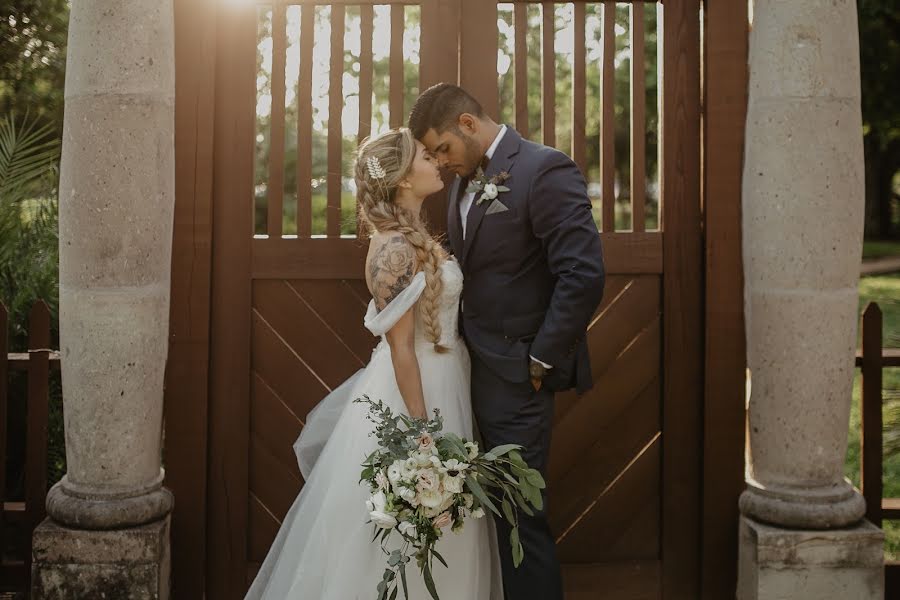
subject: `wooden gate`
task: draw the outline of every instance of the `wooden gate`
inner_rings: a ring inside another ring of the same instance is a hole
[[[181,364],[170,367],[169,382],[181,381],[208,401],[199,408],[173,403],[188,392],[167,392],[167,436],[179,450],[168,481],[189,508],[175,513],[175,588],[177,597],[241,598],[302,483],[291,448],[308,413],[325,394],[366,363],[376,340],[361,326],[368,295],[362,280],[366,241],[358,237],[349,164],[356,141],[371,133],[402,124],[417,92],[438,81],[456,81],[475,95],[494,118],[512,125],[525,136],[567,151],[587,176],[609,274],[604,300],[589,329],[595,388],[583,397],[563,393],[558,400],[550,469],[550,520],[558,541],[568,598],[697,598],[699,584],[704,352],[703,249],[700,192],[700,8],[697,0],[655,2],[498,3],[494,0],[337,0],[333,2],[224,0],[217,2],[215,23],[182,34],[194,68],[181,70],[202,80],[182,84],[180,193],[211,214],[210,239],[178,231],[178,222],[198,224],[197,214],[176,216],[176,251],[173,290],[173,337],[184,330],[198,346],[208,342],[208,380],[203,359],[196,374]],[[446,204],[434,197],[427,208],[437,231],[445,226]],[[206,300],[208,309],[179,308],[179,292],[185,299]],[[200,11],[182,6],[181,28]],[[197,260],[196,248],[203,246],[212,266]],[[210,190],[201,190],[204,167],[210,171]],[[196,253],[179,256],[179,239]],[[205,584],[190,574],[205,569]],[[199,431],[201,444],[186,441]],[[207,140],[211,154],[198,155]]]

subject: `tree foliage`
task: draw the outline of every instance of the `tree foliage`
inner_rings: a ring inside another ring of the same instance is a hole
[[[897,177],[900,170],[900,97],[897,92],[900,79],[900,3],[880,0],[858,0],[862,89],[862,105],[866,162],[866,237],[900,238],[900,198],[897,194],[898,184]]]

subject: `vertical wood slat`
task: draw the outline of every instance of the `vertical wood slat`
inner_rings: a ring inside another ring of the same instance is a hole
[[[602,52],[601,75],[601,139],[600,144],[601,168],[602,232],[615,232],[615,157],[614,153],[615,117],[614,77],[615,73],[614,57],[615,53],[615,2],[605,1],[602,7]]]
[[[46,515],[45,505],[47,489],[47,455],[49,404],[50,310],[44,301],[37,301],[29,313],[27,406],[25,474],[25,507],[27,515],[27,532],[33,531]],[[30,549],[26,554],[26,572],[30,573],[31,555]]]
[[[421,5],[421,31],[429,32],[427,38],[421,39],[420,50],[420,82],[422,90],[442,82],[457,82],[459,75],[458,52],[448,52],[447,49],[458,46],[458,32],[462,0],[433,0]]]
[[[660,118],[663,141],[661,169],[666,210],[662,219],[664,286],[663,291],[665,323],[663,349],[664,364],[663,457],[662,559],[662,587],[666,598],[695,598],[699,597],[700,565],[702,431],[704,396],[703,361],[703,254],[700,205],[700,0],[685,0],[677,3],[667,3],[661,11],[662,81],[663,109]]]
[[[253,157],[255,135],[257,16],[257,7],[243,3],[221,3],[217,24],[217,54],[215,84],[216,99],[214,149],[216,164],[225,167],[214,169],[213,194],[216,204],[212,212],[215,247],[211,264],[212,300],[210,308],[209,381],[209,456],[207,472],[207,523],[206,598],[236,600],[242,597],[246,587],[248,538],[249,422],[251,323],[250,261],[252,256],[253,216],[246,199],[251,198],[254,180]]]
[[[574,34],[574,55],[572,101],[572,142],[571,155],[574,161],[587,179],[586,143],[585,139],[586,119],[586,36],[585,28],[586,18],[586,5],[582,3],[575,3],[573,20]]]
[[[373,55],[374,9],[373,5],[360,5],[361,33],[360,44],[359,111],[358,144],[371,134],[373,78]]]
[[[433,0],[421,5],[421,30],[429,33],[421,39],[420,54],[420,85],[422,90],[442,82],[457,82],[459,75],[459,52],[447,52],[448,48],[458,48],[458,33],[461,11],[461,0]],[[442,190],[427,198],[423,207],[424,215],[432,231],[439,235],[446,234],[448,213],[447,209],[448,197],[446,190]],[[447,171],[444,176],[446,186],[451,185],[453,175]]]
[[[8,412],[7,391],[9,383],[8,376],[8,312],[4,304],[0,301],[0,554],[5,550],[7,541],[6,534],[4,503],[6,499],[5,495],[6,487],[6,462],[7,440],[7,416]]]
[[[403,4],[391,4],[391,23],[389,69],[389,121],[391,128],[397,128],[403,124],[404,96],[405,91],[403,53],[403,39],[405,15],[405,8]]]
[[[871,302],[866,306],[862,319],[862,346],[861,443],[860,487],[866,502],[866,518],[878,527],[882,526],[882,499],[883,493],[882,466],[882,385],[883,381],[882,348],[882,335],[883,317],[879,305]]]
[[[746,423],[746,354],[744,330],[744,289],[742,261],[741,190],[747,87],[748,20],[744,0],[722,0],[705,5],[704,91],[703,140],[703,212],[706,261],[705,286],[705,391],[703,440],[702,559],[700,600],[716,600],[733,595],[737,584],[739,533],[738,499],[745,487],[744,474]]]
[[[285,72],[286,50],[286,4],[275,3],[272,9],[272,62],[270,139],[267,192],[267,234],[271,237],[281,237],[283,230],[284,153],[285,147]]]
[[[299,67],[297,100],[298,104],[297,163],[297,223],[298,237],[307,238],[311,237],[312,214],[312,155],[312,69],[315,28],[315,5],[303,4],[301,8],[300,61]]]
[[[206,562],[208,426],[209,378],[209,334],[212,234],[213,129],[215,106],[216,17],[221,3],[217,0],[175,2],[175,185],[174,230],[172,242],[171,293],[169,324],[169,351],[166,366],[164,396],[165,446],[167,460],[164,483],[178,499],[172,512],[171,553],[173,600],[192,600],[204,596],[204,566]]]
[[[497,71],[496,58],[498,50],[497,19],[497,0],[462,0],[460,10],[459,53],[460,57],[459,74],[459,85],[478,99],[486,113],[495,121],[499,121],[499,91],[497,83]]]
[[[555,34],[555,4],[551,2],[541,2],[543,19],[542,32],[542,130],[543,144],[554,148],[556,143],[555,112],[556,108],[555,104],[556,100],[555,90],[556,80]]]
[[[515,96],[515,117],[516,129],[524,139],[529,137],[528,94],[527,79],[527,42],[528,20],[527,15],[529,4],[525,3],[518,3],[513,6],[514,14],[514,74]]]
[[[359,83],[359,117],[357,141],[358,146],[371,134],[372,121],[373,87],[373,43],[374,21],[374,5],[360,5],[360,57],[359,62],[360,66]],[[364,237],[366,225],[363,219],[357,218],[357,237]]]
[[[343,106],[343,91],[342,86],[344,51],[345,6],[341,4],[332,4],[331,9],[331,50],[329,92],[329,108],[327,154],[327,237],[339,237],[341,229],[341,190],[342,126],[341,117]]]
[[[645,78],[644,52],[645,46],[644,1],[638,0],[630,4],[631,69],[630,96],[631,128],[630,132],[631,164],[631,227],[633,232],[644,232],[645,228],[646,166],[646,141],[645,137],[646,119]]]

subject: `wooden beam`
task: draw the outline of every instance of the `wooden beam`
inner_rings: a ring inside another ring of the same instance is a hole
[[[663,53],[660,68],[663,112],[660,116],[662,135],[661,183],[664,211],[661,216],[664,239],[664,339],[663,468],[662,549],[664,598],[697,598],[699,594],[700,559],[702,439],[704,377],[703,330],[703,253],[701,233],[700,169],[700,61],[699,0],[685,0],[660,6],[659,42]]]
[[[320,238],[312,239],[290,238],[273,239],[257,238],[252,241],[252,279],[356,279],[364,277],[363,266],[368,247],[368,240],[352,238]],[[664,235],[658,232],[649,232],[644,234],[623,233],[601,234],[606,270],[609,275],[624,274],[661,274],[663,270],[663,257]]]
[[[217,163],[229,168],[215,169],[213,185],[214,210],[212,226],[216,249],[212,256],[212,296],[210,322],[209,435],[209,467],[207,473],[207,528],[206,598],[241,599],[246,587],[248,495],[249,402],[250,388],[250,317],[251,311],[250,248],[253,232],[252,205],[254,177],[253,156],[255,145],[256,59],[257,8],[253,5],[231,4],[219,9],[215,96],[216,101],[214,149]]]
[[[173,600],[187,600],[203,597],[205,591],[207,480],[209,330],[211,279],[213,185],[213,138],[215,103],[216,43],[217,14],[220,3],[215,0],[175,3],[176,88],[175,93],[175,199],[169,327],[169,346],[165,377],[164,406],[166,472],[164,484],[177,498],[172,515],[171,546],[172,550]]]
[[[741,0],[705,2],[704,92],[705,96],[703,188],[704,226],[706,232],[705,341],[705,388],[703,470],[701,600],[716,600],[733,594],[737,584],[738,498],[744,487],[745,413],[745,376],[746,354],[744,331],[743,270],[741,235],[741,186],[748,75],[748,29],[746,3]]]

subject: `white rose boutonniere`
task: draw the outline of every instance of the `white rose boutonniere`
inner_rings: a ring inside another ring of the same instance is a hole
[[[480,166],[476,171],[476,173],[469,183],[466,189],[466,193],[482,193],[475,201],[478,206],[484,201],[496,199],[500,193],[510,191],[509,187],[501,185],[510,178],[510,174],[504,171],[497,174],[488,179]]]

